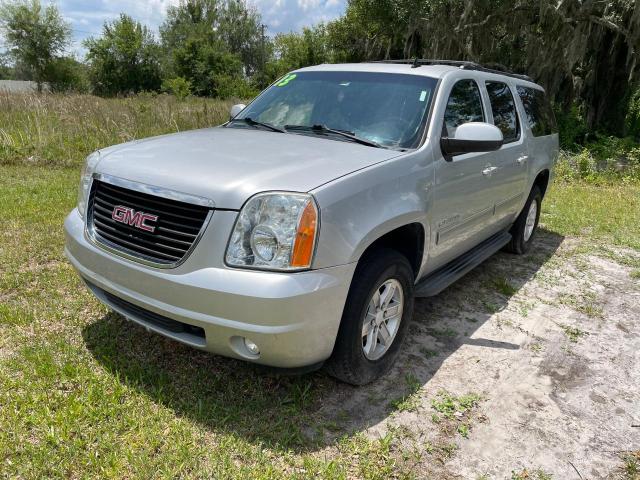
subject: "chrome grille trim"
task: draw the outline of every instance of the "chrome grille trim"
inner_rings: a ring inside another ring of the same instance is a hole
[[[85,224],[85,231],[88,238],[94,245],[110,253],[147,266],[164,269],[175,268],[183,264],[198,244],[210,221],[214,211],[214,201],[205,198],[139,183],[103,174],[94,174],[87,204]],[[119,187],[132,192],[115,191],[114,203],[136,206],[143,210],[157,211],[160,216],[155,234],[133,231],[137,238],[127,238],[127,230],[133,227],[112,223],[109,202],[101,197],[96,198],[96,192],[99,185],[104,185],[99,195],[109,196],[109,186]],[[189,205],[174,205],[170,202],[163,202],[164,199],[184,204],[189,203],[194,207],[189,218]],[[158,198],[135,198],[136,193]],[[203,220],[197,217],[203,214],[203,207],[208,210]],[[176,211],[185,210],[185,216],[176,215]],[[120,201],[117,197],[118,193],[125,198]],[[170,211],[163,212],[162,207]],[[145,200],[150,204],[145,206]]]

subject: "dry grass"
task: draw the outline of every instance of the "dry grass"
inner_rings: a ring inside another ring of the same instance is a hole
[[[162,134],[217,125],[226,121],[230,105],[234,102],[200,98],[192,98],[182,101],[168,95],[143,95],[127,98],[105,99],[89,95],[64,95],[12,94],[0,91],[0,164],[9,165],[31,164],[42,165],[71,166],[79,165],[87,154],[99,148],[132,140]]]

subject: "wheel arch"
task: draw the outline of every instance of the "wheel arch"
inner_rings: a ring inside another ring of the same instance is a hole
[[[550,169],[543,169],[537,174],[533,182],[532,187],[537,186],[540,188],[543,199],[548,189],[550,179]]]
[[[396,225],[392,228],[369,234],[356,250],[357,254],[357,260],[360,261],[373,253],[376,249],[387,248],[394,250],[405,256],[411,265],[414,273],[414,277],[417,278],[421,269],[424,257],[426,246],[427,230],[422,222],[416,221],[411,221]]]

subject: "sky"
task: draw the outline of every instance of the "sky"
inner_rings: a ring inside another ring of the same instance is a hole
[[[63,16],[72,26],[74,43],[70,50],[79,53],[83,52],[82,41],[88,37],[99,35],[104,21],[110,21],[118,17],[121,12],[126,13],[156,31],[163,20],[168,6],[177,4],[179,0],[55,0],[54,2],[59,8]],[[255,5],[261,13],[269,35],[273,35],[280,32],[299,31],[304,26],[333,19],[345,12],[346,0],[248,0],[249,3]]]

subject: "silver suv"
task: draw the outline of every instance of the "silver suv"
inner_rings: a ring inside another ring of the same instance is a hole
[[[297,70],[280,79],[248,105],[234,105],[230,121],[219,127],[168,135],[106,148],[88,156],[82,174],[77,208],[65,219],[66,255],[93,293],[109,307],[146,328],[199,349],[270,366],[303,369],[324,365],[333,376],[353,384],[365,384],[386,373],[397,356],[411,321],[414,298],[435,295],[501,248],[520,255],[530,249],[559,148],[554,119],[542,88],[523,76],[487,69],[471,62],[414,61],[319,66]]]

